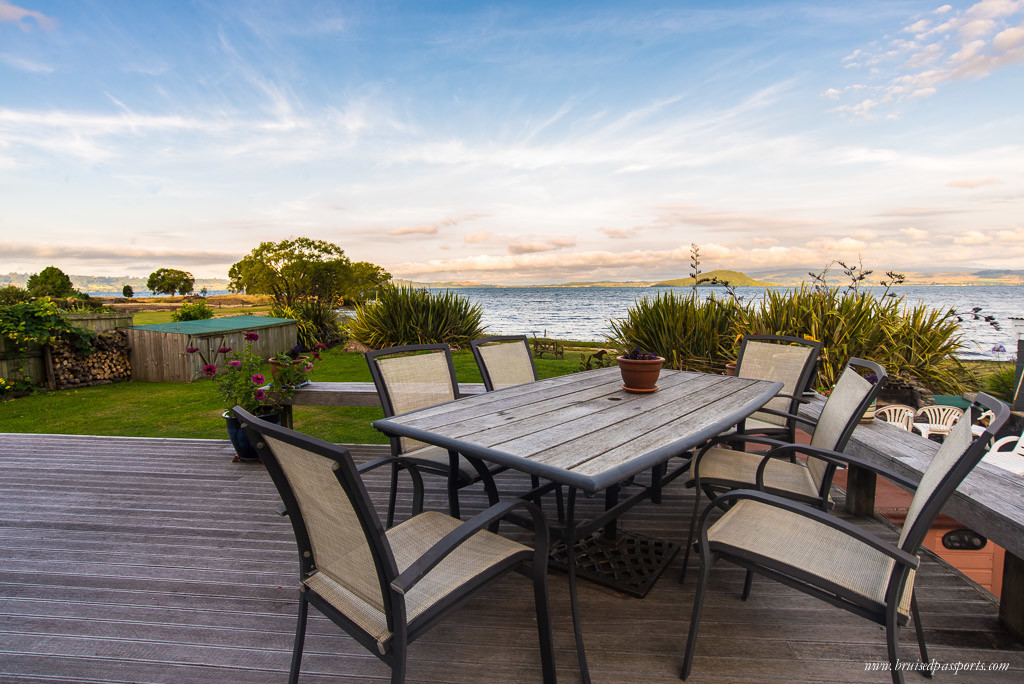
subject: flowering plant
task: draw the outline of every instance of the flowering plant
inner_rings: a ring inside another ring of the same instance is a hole
[[[301,345],[297,345],[290,350],[276,354],[268,360],[274,368],[274,381],[283,387],[293,389],[301,386],[308,381],[307,375],[313,368],[313,360],[321,360],[320,351],[326,347],[322,344],[316,344],[310,356],[305,354],[306,350]]]
[[[244,350],[233,352],[221,369],[217,366],[216,357],[223,357],[232,352],[232,347],[220,346],[211,362],[195,347],[185,348],[188,353],[199,353],[204,362],[203,375],[216,379],[219,391],[227,406],[227,415],[231,415],[231,409],[236,405],[256,415],[265,414],[275,410],[287,399],[293,395],[295,387],[302,383],[313,366],[312,362],[307,361],[286,377],[275,377],[269,382],[261,371],[262,360],[248,344]],[[248,331],[244,335],[247,343],[259,340],[259,333]],[[294,382],[299,373],[302,379]],[[320,358],[318,349],[314,358]],[[289,353],[284,352],[273,358]]]
[[[630,360],[641,360],[650,361],[657,360],[660,358],[657,354],[642,350],[635,346],[634,348],[622,354],[622,358]]]

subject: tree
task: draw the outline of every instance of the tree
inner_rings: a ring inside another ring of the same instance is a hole
[[[66,298],[79,294],[74,288],[70,278],[58,268],[54,266],[49,266],[38,273],[30,276],[27,281],[26,288],[32,296],[39,297]]]
[[[194,277],[190,273],[174,269],[165,269],[161,268],[151,274],[147,281],[147,287],[155,294],[164,294],[173,295],[177,292],[183,295],[194,290]]]
[[[351,265],[351,276],[349,280],[349,284],[343,293],[344,303],[363,303],[376,297],[381,287],[391,279],[391,274],[378,265],[367,262],[356,262]]]
[[[278,242],[263,242],[240,261],[232,265],[229,271],[229,289],[235,292],[272,295],[279,306],[290,306],[314,300],[324,303],[332,303],[341,298],[351,281],[352,264],[339,246],[325,241],[302,237]]]
[[[123,286],[122,293],[123,297],[127,298],[131,298],[135,295],[133,289],[130,285],[126,284]]]

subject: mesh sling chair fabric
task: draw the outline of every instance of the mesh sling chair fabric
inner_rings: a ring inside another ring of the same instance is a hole
[[[765,409],[775,412],[759,411],[751,415],[738,428],[739,432],[762,434],[782,434],[787,442],[795,441],[796,422],[785,415],[796,414],[803,393],[808,389],[814,374],[817,359],[822,347],[822,342],[789,336],[771,335],[748,335],[743,338],[737,360],[736,376],[740,377],[778,381],[783,383],[783,387],[777,395],[765,405]]]
[[[889,660],[893,682],[903,682],[902,671],[897,668],[898,630],[913,618],[923,664],[929,663],[914,592],[914,575],[919,563],[918,552],[932,522],[955,489],[985,454],[985,445],[1008,417],[1010,409],[988,396],[980,393],[972,410],[976,415],[985,408],[992,409],[995,417],[980,437],[972,437],[970,417],[960,421],[939,449],[918,484],[887,469],[847,456],[844,460],[870,470],[906,488],[916,490],[899,540],[894,544],[827,513],[778,496],[752,490],[736,490],[722,496],[729,509],[714,523],[706,510],[700,523],[701,575],[696,593],[681,677],[685,679],[691,670],[706,586],[712,566],[720,558],[739,565],[885,626]]]
[[[481,374],[487,392],[532,382],[538,379],[527,337],[523,335],[516,336],[491,336],[470,341],[471,350]],[[555,494],[558,519],[562,520],[564,516],[564,502],[561,486],[555,486]],[[540,479],[535,475],[531,475],[531,486],[536,491],[540,486]]]
[[[716,437],[698,453],[693,462],[691,482],[696,488],[680,580],[684,579],[699,517],[701,490],[713,497],[713,492],[753,487],[827,509],[836,463],[865,410],[880,390],[887,373],[881,366],[870,361],[851,357],[813,427],[810,445],[783,442],[768,437],[746,434],[729,434]],[[768,452],[752,453],[738,449],[725,448],[730,444],[739,446],[749,442],[763,444],[772,448]],[[811,422],[794,414],[790,417],[797,422]],[[806,455],[806,464],[795,458],[796,454]],[[864,376],[874,376],[873,382]]]
[[[485,387],[488,391],[536,381],[537,375],[526,336],[492,336],[470,341],[470,346],[475,360],[480,370]]]
[[[408,345],[364,352],[386,418],[458,399],[458,386],[448,344],[427,345]],[[422,507],[422,482],[418,472],[422,471],[445,476],[448,484],[449,512],[454,517],[459,517],[458,489],[478,481],[479,474],[472,464],[462,456],[456,457],[457,468],[452,471],[450,454],[447,450],[404,437],[399,438],[391,437],[392,454],[395,458],[392,468],[391,490],[386,524],[390,528],[394,521],[399,472],[407,462],[417,467],[409,471],[414,483],[413,512],[419,512]],[[497,501],[497,492],[487,491],[492,503]],[[501,468],[491,468],[493,473]]]
[[[495,505],[465,523],[438,512],[423,512],[385,532],[362,481],[361,474],[393,460],[387,457],[356,467],[346,449],[264,422],[235,406],[235,412],[257,450],[281,496],[294,530],[300,558],[300,604],[289,682],[298,680],[309,603],[321,612],[392,668],[392,683],[405,681],[407,646],[451,610],[506,572],[531,567],[541,651],[541,665],[545,681],[555,681],[547,587],[547,526],[541,511],[532,503],[516,500]],[[527,508],[535,529],[534,549],[482,529],[517,508]]]

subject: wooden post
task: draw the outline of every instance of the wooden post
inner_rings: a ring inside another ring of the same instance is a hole
[[[1007,551],[1005,555],[1003,571],[1003,578],[999,608],[999,623],[1019,640],[1024,641],[1024,560]]]
[[[874,512],[875,495],[877,476],[873,471],[851,465],[847,472],[846,509],[854,516],[863,517],[873,516]]]

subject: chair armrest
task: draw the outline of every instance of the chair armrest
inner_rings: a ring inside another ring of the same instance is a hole
[[[535,546],[546,550],[548,542],[548,532],[547,523],[541,510],[535,503],[519,499],[513,499],[495,504],[475,516],[447,534],[437,542],[389,584],[391,589],[400,594],[405,594],[412,588],[432,569],[460,545],[493,522],[504,517],[515,509],[524,508],[530,513],[534,525],[535,539]]]
[[[716,499],[716,503],[726,504],[745,499],[755,501],[791,512],[837,530],[843,532],[891,558],[896,562],[911,569],[916,569],[920,562],[919,558],[867,531],[849,522],[826,512],[786,498],[754,490],[743,489],[729,492]],[[711,505],[705,512],[701,524],[701,542],[707,543],[707,529],[710,525],[709,513],[716,507]]]
[[[1005,446],[1014,445],[1023,438],[1016,435],[1008,435],[995,441],[988,450],[988,453],[998,452]],[[1003,453],[1014,453],[1011,451],[1007,451]]]
[[[359,474],[362,474],[386,464],[389,464],[395,461],[395,457],[391,456],[387,456],[371,460],[362,464],[358,465],[356,469]],[[414,467],[411,463],[409,467]]]
[[[762,407],[756,412],[765,413],[793,420],[799,423],[814,426],[817,424],[817,420],[805,417],[798,414],[793,414],[773,409]]]
[[[725,435],[716,436],[710,440],[708,444],[703,447],[698,455],[698,458],[709,449],[719,444],[725,444],[731,442],[749,442],[776,447],[788,444],[785,441],[761,435],[738,432]]]
[[[918,483],[888,468],[875,464],[853,455],[803,444],[788,444],[768,452],[774,458],[779,458],[794,453],[801,453],[819,458],[839,467],[846,467],[853,465],[869,470],[884,477],[894,483],[907,488],[913,491],[917,491]],[[759,478],[767,462],[767,457],[758,468]]]

